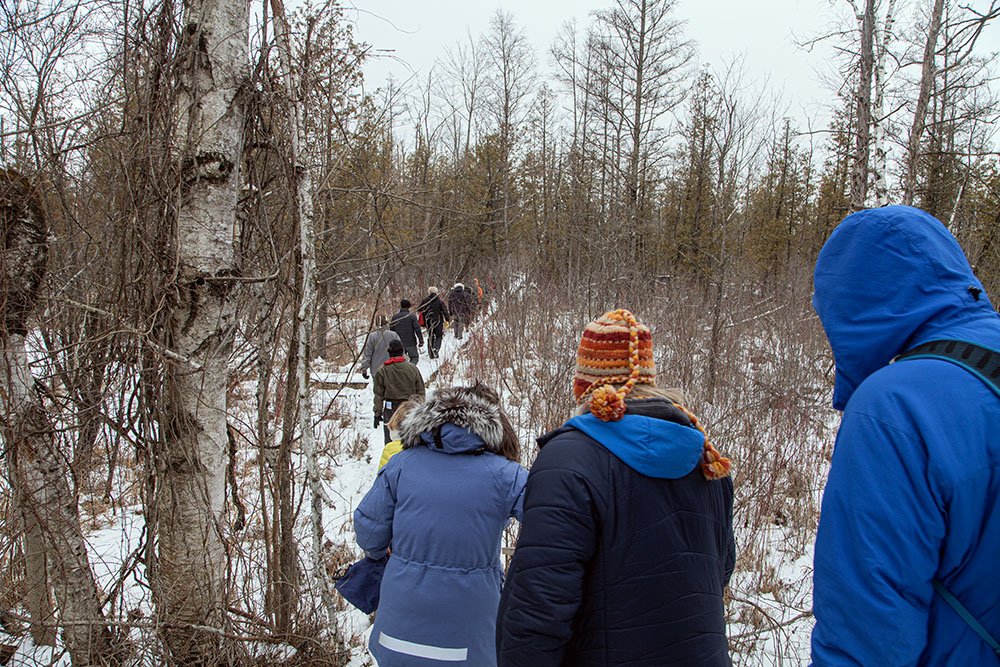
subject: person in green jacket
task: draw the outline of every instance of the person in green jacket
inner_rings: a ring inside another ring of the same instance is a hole
[[[389,358],[374,374],[374,428],[383,422],[384,444],[390,442],[390,433],[387,424],[395,410],[405,401],[414,395],[425,397],[424,381],[418,368],[405,357],[403,344],[398,340],[392,340],[388,346]]]

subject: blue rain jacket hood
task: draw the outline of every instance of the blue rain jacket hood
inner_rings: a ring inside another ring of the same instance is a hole
[[[436,664],[482,666],[496,665],[495,626],[503,573],[500,561],[501,537],[511,517],[520,518],[527,470],[498,454],[503,436],[499,404],[467,388],[458,387],[438,390],[429,400],[406,415],[399,432],[405,448],[389,460],[356,510],[353,518],[358,543],[369,557],[379,557],[392,547],[381,585],[379,604],[369,646],[380,667],[425,667]]]
[[[1000,351],[1000,321],[956,241],[940,221],[912,207],[896,206],[853,213],[835,229],[819,256],[816,267],[814,305],[828,337],[836,364],[833,406],[843,412],[824,495],[815,551],[812,656],[814,665],[915,665],[956,666],[998,664],[995,655],[933,588],[932,580],[939,579],[994,636],[1000,635],[1000,588],[994,572],[1000,541],[1000,400],[977,376],[947,361],[918,359],[890,363],[895,355],[934,339],[960,339]]]
[[[834,231],[819,255],[814,276],[814,306],[828,337],[836,363],[833,406],[842,411],[858,385],[872,373],[886,365],[898,354],[928,340],[964,337],[975,330],[977,320],[997,318],[979,280],[974,276],[959,244],[941,222],[924,212],[904,205],[861,211],[846,218]],[[979,290],[978,300],[969,289]]]

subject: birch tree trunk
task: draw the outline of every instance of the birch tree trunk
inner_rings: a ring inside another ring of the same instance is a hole
[[[226,624],[224,514],[227,450],[226,403],[229,358],[235,322],[235,306],[230,294],[234,269],[234,227],[240,176],[244,115],[241,90],[248,78],[248,4],[240,0],[185,0],[184,21],[178,57],[181,66],[175,140],[180,170],[179,197],[175,224],[176,266],[173,287],[174,302],[168,323],[167,342],[171,354],[165,359],[163,408],[160,418],[161,442],[157,452],[156,524],[158,529],[157,557],[151,576],[159,620],[165,624],[164,639],[175,662],[186,664],[216,664],[220,661],[218,631]]]
[[[23,492],[24,485],[19,476],[17,466],[11,463],[13,456],[8,461],[8,474],[13,498],[23,531],[23,550],[25,565],[26,605],[30,621],[29,630],[36,645],[43,646],[54,646],[57,638],[54,610],[48,573],[48,562],[42,530],[37,513],[29,511],[30,503]]]
[[[873,169],[875,204],[876,208],[888,205],[886,130],[885,105],[885,92],[887,87],[886,76],[886,61],[892,36],[894,18],[895,0],[889,0],[881,35],[878,39],[875,78],[874,84],[876,93],[874,113]]]
[[[282,0],[272,0],[272,9],[285,89],[293,108],[291,116],[290,140],[296,190],[297,216],[299,236],[300,279],[298,312],[295,321],[298,349],[296,370],[298,421],[301,448],[307,462],[307,481],[311,492],[312,576],[327,611],[331,626],[335,625],[333,599],[322,553],[323,537],[322,514],[323,506],[332,504],[323,488],[319,475],[309,380],[310,350],[310,325],[313,321],[316,303],[315,272],[316,259],[312,193],[312,173],[302,147],[304,139],[303,106],[305,102],[306,85],[304,81],[294,81],[290,32]],[[307,34],[307,46],[300,72],[309,72],[308,44],[310,39]]]
[[[0,411],[0,430],[7,454],[9,477],[25,527],[25,547],[29,578],[33,636],[52,644],[52,631],[41,624],[51,621],[50,583],[54,591],[64,642],[74,664],[101,664],[111,659],[111,634],[102,615],[99,593],[90,565],[75,498],[67,481],[66,457],[59,450],[55,429],[35,388],[26,353],[27,319],[34,307],[46,264],[48,226],[27,182],[10,172],[0,172],[0,297],[3,319],[0,331]]]
[[[871,101],[873,66],[873,49],[876,0],[867,0],[865,10],[861,20],[860,69],[856,100],[857,104],[856,120],[857,126],[854,163],[852,168],[851,187],[849,199],[851,212],[864,209],[867,197],[871,128]]]
[[[916,186],[917,170],[920,154],[920,143],[925,126],[925,122],[936,73],[936,44],[942,21],[944,0],[934,0],[925,46],[919,92],[908,142],[903,190],[903,205],[913,205]]]

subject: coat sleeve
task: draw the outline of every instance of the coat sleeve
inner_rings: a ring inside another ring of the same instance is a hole
[[[375,345],[375,338],[378,337],[374,334],[369,334],[366,338],[365,345],[364,343],[360,370],[364,372],[370,369],[371,365],[372,357]]]
[[[929,610],[934,594],[932,582],[939,565],[939,555],[945,534],[946,520],[928,472],[927,449],[915,434],[869,414],[889,414],[883,408],[868,409],[868,414],[848,409],[838,432],[830,475],[825,489],[815,550],[814,593],[815,626],[812,637],[812,658],[814,665],[918,665],[927,640]]]
[[[378,369],[374,374],[373,385],[373,391],[374,399],[373,410],[375,415],[380,416],[382,413],[384,401],[385,383],[385,373],[379,372],[382,369]]]
[[[416,338],[419,346],[422,346],[424,344],[423,335],[416,315],[411,314],[410,316],[412,329],[415,333]]]
[[[390,459],[386,466],[378,474],[373,485],[361,501],[354,513],[354,525],[357,543],[369,558],[378,559],[386,554],[391,544],[392,534],[392,524],[396,503],[395,482],[398,478],[399,466],[391,466],[394,459]]]
[[[723,581],[723,586],[728,586],[735,568],[736,558],[736,546],[732,521],[733,511],[733,507],[734,487],[732,477],[726,477],[719,481],[723,486],[726,498],[725,501],[727,507],[726,516],[729,522],[724,526],[726,549],[724,564]]]
[[[414,374],[414,385],[413,390],[410,395],[417,394],[423,398],[425,398],[426,394],[426,388],[421,374],[418,368]]]
[[[523,522],[524,505],[524,499],[528,472],[524,467],[517,463],[512,462],[508,464],[512,474],[509,475],[509,481],[506,491],[508,504],[511,508],[509,516]]]
[[[503,667],[530,665],[537,667],[561,665],[566,646],[572,635],[572,623],[581,603],[585,565],[595,554],[598,530],[597,518],[604,503],[584,473],[577,467],[563,467],[555,449],[552,441],[539,455],[527,479],[520,536],[501,598],[497,626],[498,666]]]

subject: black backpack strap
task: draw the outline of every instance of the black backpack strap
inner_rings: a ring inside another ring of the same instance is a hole
[[[951,362],[962,367],[980,379],[1000,398],[1000,352],[964,341],[945,339],[924,343],[899,355],[893,362],[911,359],[939,359]]]
[[[936,591],[971,629],[991,648],[998,657],[1000,657],[1000,645],[981,624],[961,603],[945,586],[939,579],[933,579],[932,583]]]

